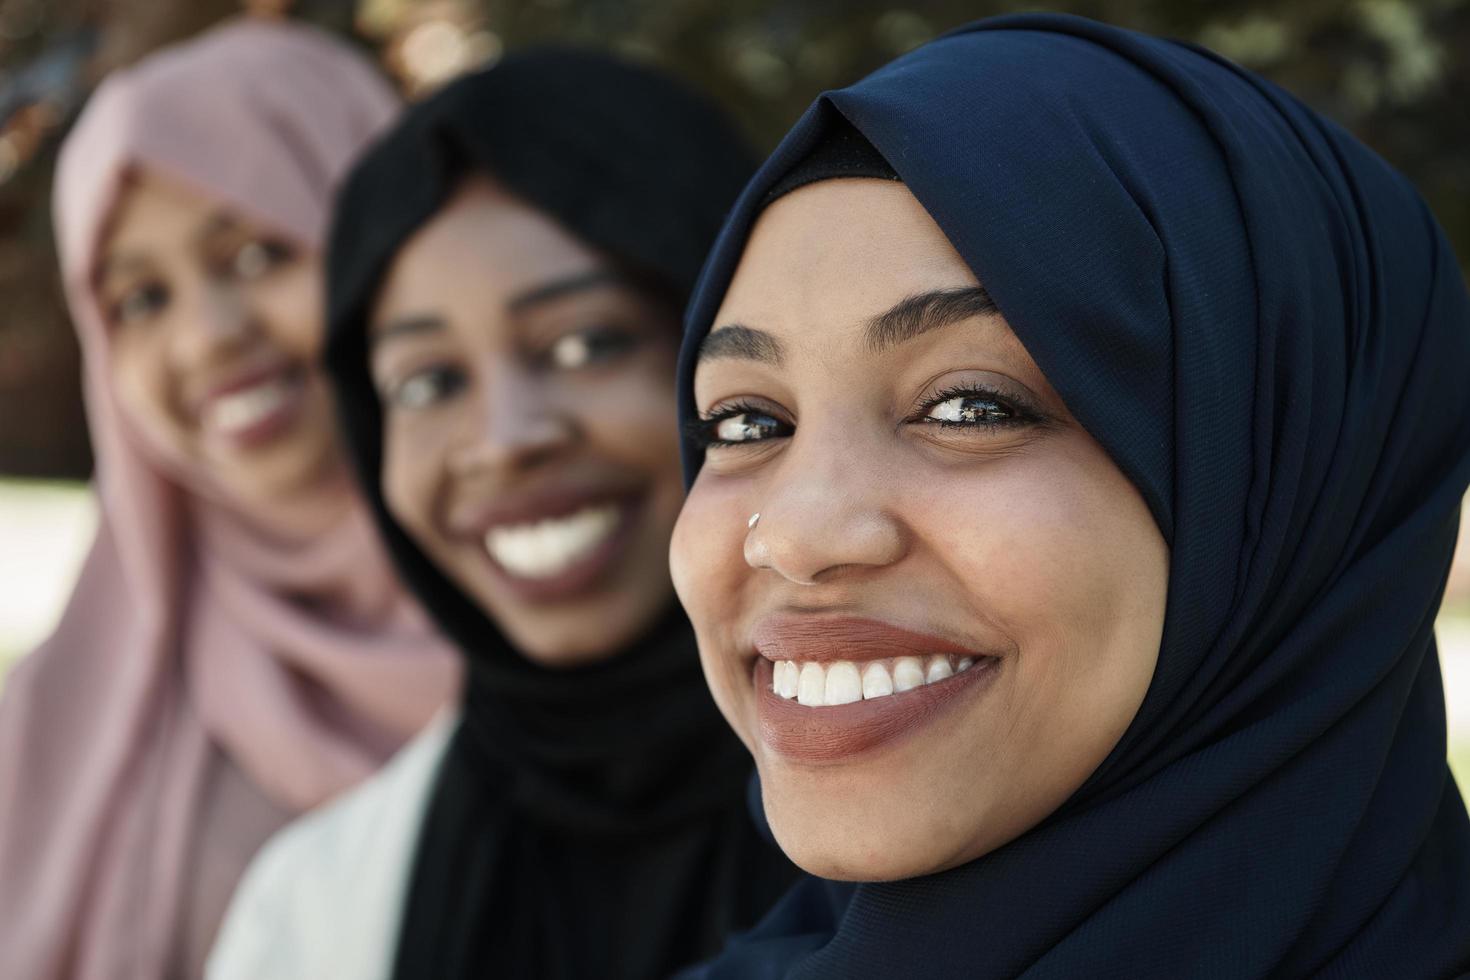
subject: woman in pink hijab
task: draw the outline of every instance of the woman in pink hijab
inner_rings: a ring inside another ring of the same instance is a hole
[[[239,20],[108,77],[68,137],[57,169],[55,214],[65,286],[82,345],[102,526],[55,635],[13,671],[0,702],[0,976],[9,979],[197,977],[236,880],[259,845],[282,824],[366,777],[448,700],[457,681],[457,662],[398,586],[362,503],[351,492],[316,358],[322,339],[319,250],[332,188],[353,157],[395,112],[395,98],[366,62],[324,34],[287,24]]]

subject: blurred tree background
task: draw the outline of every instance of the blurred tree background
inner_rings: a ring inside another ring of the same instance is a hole
[[[768,150],[819,91],[846,83],[949,28],[990,14],[1033,9],[1062,10],[1204,44],[1279,82],[1350,129],[1413,179],[1451,235],[1464,267],[1470,250],[1470,0],[1328,0],[1188,2],[1181,0],[1089,0],[1037,5],[985,0],[277,0],[0,0],[0,448],[0,475],[84,477],[90,468],[78,381],[78,354],[61,298],[50,228],[49,194],[57,144],[91,88],[108,71],[232,14],[297,17],[359,40],[412,97],[518,46],[552,39],[609,48],[669,68],[706,89],[735,112],[761,150]]]

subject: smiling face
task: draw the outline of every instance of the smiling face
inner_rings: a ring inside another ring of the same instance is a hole
[[[674,534],[671,553],[675,584],[695,627],[715,701],[757,759],[767,816],[783,850],[812,874],[847,880],[892,880],[946,869],[985,854],[1039,822],[1079,787],[1117,742],[1140,706],[1157,662],[1169,561],[1166,546],[1140,495],[1065,407],[947,239],[905,187],[895,182],[845,178],[812,184],[777,200],[760,216],[698,362],[694,386],[706,456]]]
[[[482,179],[471,180],[398,252],[372,315],[372,369],[384,412],[383,491],[392,514],[438,567],[472,597],[529,658],[554,667],[601,659],[623,648],[667,609],[673,598],[666,559],[669,536],[682,499],[673,375],[678,323],[673,312],[630,284],[610,263],[543,215]]]
[[[313,531],[339,509],[345,484],[327,390],[316,363],[323,338],[318,256],[172,180],[144,171],[126,185],[103,240],[94,292],[109,330],[110,363],[121,406],[135,425],[167,456],[199,471],[252,514],[285,530]]]

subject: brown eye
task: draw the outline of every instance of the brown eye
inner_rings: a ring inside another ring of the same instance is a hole
[[[993,425],[1009,423],[1017,419],[1017,414],[1000,400],[978,393],[967,393],[949,398],[932,406],[924,416],[924,420],[953,425]]]
[[[794,426],[768,412],[752,406],[734,405],[707,418],[696,420],[688,430],[691,437],[705,449],[753,444],[790,436],[794,431]]]
[[[430,407],[451,397],[465,386],[466,380],[461,372],[451,367],[435,367],[416,372],[391,387],[387,395],[394,407],[412,411]]]
[[[547,349],[546,359],[554,369],[575,370],[612,360],[636,346],[637,340],[632,334],[615,328],[605,327],[578,331],[562,336]]]
[[[253,239],[243,243],[234,253],[229,262],[229,271],[237,278],[247,281],[259,279],[290,258],[292,254],[290,247],[278,242],[262,239]]]
[[[126,291],[112,306],[110,317],[115,324],[121,326],[141,322],[157,314],[167,304],[168,292],[160,283],[146,283]]]
[[[728,443],[743,443],[768,438],[778,433],[779,423],[769,416],[750,413],[744,413],[720,420],[712,427],[716,441]]]

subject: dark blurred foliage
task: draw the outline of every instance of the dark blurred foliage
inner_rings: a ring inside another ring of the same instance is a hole
[[[554,40],[608,47],[683,74],[730,107],[761,150],[768,150],[818,91],[846,83],[945,30],[989,14],[1031,9],[1064,10],[1155,33],[1198,41],[1276,80],[1359,135],[1414,180],[1450,233],[1464,266],[1470,256],[1470,0],[1360,0],[1356,2],[1232,0],[1205,4],[1170,0],[1090,0],[1040,5],[1003,2],[818,0],[248,0],[243,5],[259,15],[289,14],[347,34],[375,48],[409,93],[421,92],[455,72],[524,44]],[[55,144],[78,102],[100,74],[241,8],[222,0],[0,0],[0,112],[5,118],[0,148],[0,473],[80,475],[88,466],[77,395],[75,345],[57,294],[47,202]],[[27,70],[50,94],[16,94]]]

